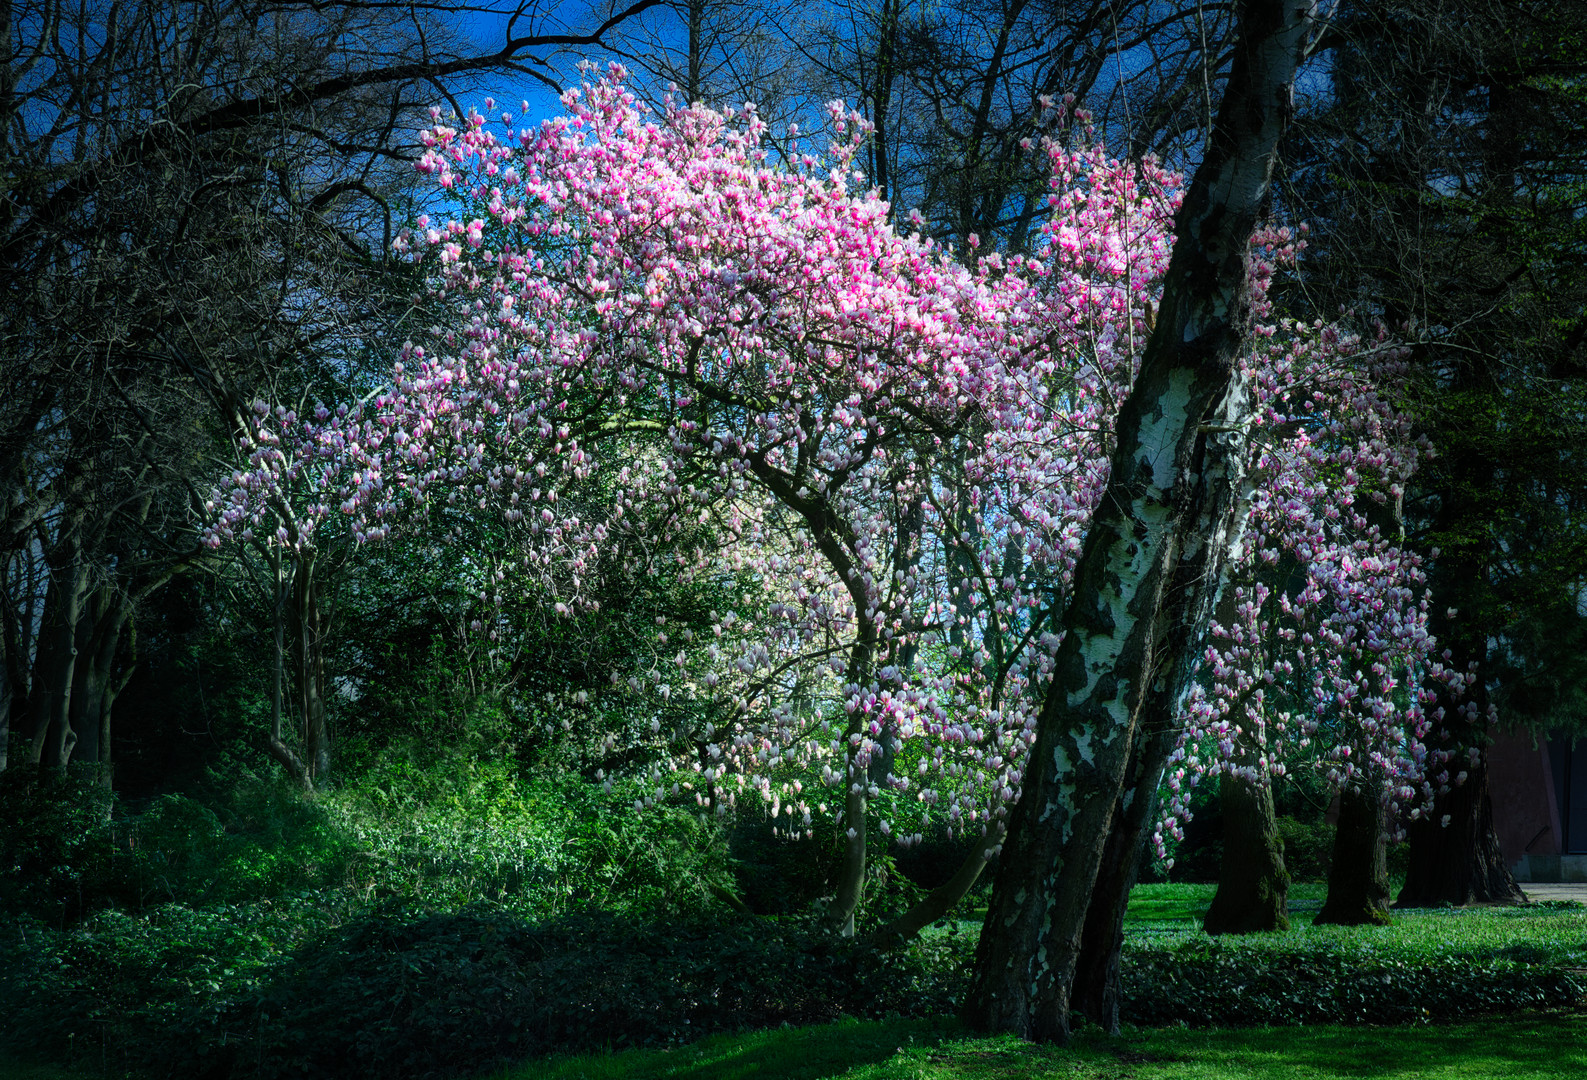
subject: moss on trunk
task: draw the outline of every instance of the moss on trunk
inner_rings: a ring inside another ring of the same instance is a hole
[[[1283,860],[1283,849],[1270,785],[1227,773],[1220,780],[1220,795],[1225,823],[1225,841],[1218,888],[1203,924],[1208,935],[1280,931],[1288,929],[1287,898],[1289,879]]]
[[[1327,899],[1313,924],[1358,925],[1386,925],[1391,921],[1388,912],[1389,891],[1387,868],[1387,845],[1385,812],[1378,792],[1367,785],[1351,785],[1340,792],[1340,813],[1329,874]]]

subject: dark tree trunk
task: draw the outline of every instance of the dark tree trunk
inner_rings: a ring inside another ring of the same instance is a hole
[[[963,1015],[971,1027],[1048,1041],[1068,1040],[1070,999],[1087,914],[1144,707],[1209,620],[1226,564],[1243,537],[1249,395],[1238,363],[1249,313],[1246,250],[1269,183],[1276,145],[1291,116],[1293,79],[1309,47],[1313,4],[1250,0],[1239,8],[1240,34],[1213,136],[1176,218],[1175,240],[1159,311],[1135,384],[1120,411],[1109,483],[1090,524],[1077,566],[1061,644],[1000,862]]]
[[[15,697],[9,641],[10,637],[9,626],[0,627],[0,773],[4,772],[8,765],[8,757],[11,715]],[[8,613],[0,613],[0,618],[8,619]],[[0,596],[4,595],[0,589]]]
[[[1349,784],[1340,791],[1340,811],[1328,880],[1327,900],[1313,923],[1354,926],[1359,925],[1386,925],[1391,921],[1388,914],[1389,890],[1387,867],[1387,820],[1380,793],[1372,784]]]
[[[76,635],[77,656],[70,702],[70,723],[76,739],[74,755],[78,761],[99,764],[101,782],[109,786],[109,764],[111,760],[110,727],[111,708],[124,679],[118,677],[114,667],[123,633],[131,617],[131,605],[114,584],[104,583],[94,590],[80,614]]]
[[[305,760],[286,741],[284,727],[286,676],[289,653],[287,635],[288,607],[291,590],[279,549],[271,548],[267,551],[267,561],[272,573],[273,595],[272,624],[274,643],[274,664],[271,708],[271,730],[267,740],[267,748],[270,754],[305,791],[313,791],[313,778]]]
[[[319,583],[316,579],[314,555],[307,554],[299,557],[294,578],[293,608],[299,705],[305,761],[311,785],[321,785],[330,778],[331,752],[327,728],[324,679],[324,623],[319,596]]]
[[[1287,909],[1288,875],[1284,864],[1282,840],[1278,832],[1271,785],[1225,772],[1220,781],[1220,801],[1224,819],[1224,845],[1218,887],[1203,924],[1208,935],[1256,933],[1287,930],[1290,924]]]
[[[1433,907],[1448,904],[1463,906],[1474,903],[1520,903],[1527,899],[1505,862],[1495,834],[1486,760],[1481,759],[1470,767],[1466,781],[1436,798],[1432,813],[1413,822],[1409,830],[1410,858],[1406,881],[1394,903],[1395,908]],[[1446,815],[1450,823],[1446,826],[1441,823]]]
[[[894,920],[880,928],[874,933],[874,940],[889,944],[912,938],[927,926],[951,912],[971,889],[991,859],[996,848],[1005,835],[1002,825],[998,823],[966,858],[951,878]]]
[[[78,658],[77,627],[83,616],[83,603],[88,590],[88,572],[77,543],[67,539],[59,545],[65,549],[58,559],[51,559],[50,580],[40,632],[38,636],[29,706],[33,715],[32,762],[46,769],[64,770],[72,757],[77,737],[71,726],[71,698]]]

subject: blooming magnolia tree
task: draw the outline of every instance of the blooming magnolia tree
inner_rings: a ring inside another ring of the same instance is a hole
[[[656,117],[635,104],[616,70],[564,95],[567,116],[524,129],[477,114],[427,130],[421,171],[477,212],[443,225],[425,221],[397,244],[434,268],[432,302],[448,314],[427,341],[406,347],[389,389],[363,408],[301,417],[261,406],[244,468],[219,495],[209,542],[270,532],[281,545],[312,545],[317,523],[339,514],[361,540],[375,541],[445,505],[500,515],[519,543],[522,566],[568,618],[591,606],[589,575],[607,550],[668,551],[648,572],[739,583],[741,602],[697,631],[657,625],[648,690],[689,707],[651,735],[673,754],[674,770],[655,769],[655,798],[692,798],[714,813],[752,796],[790,833],[834,819],[845,850],[832,916],[852,933],[872,830],[909,842],[934,822],[982,839],[963,871],[895,929],[908,933],[958,900],[1002,840],[1059,640],[1057,623],[1086,526],[1106,484],[1118,405],[1134,379],[1166,266],[1179,179],[1151,163],[1119,163],[1086,142],[1082,115],[1071,145],[1052,143],[1053,190],[1042,258],[1019,261],[952,253],[890,223],[890,210],[851,168],[868,130],[859,116],[831,107],[832,145],[773,168],[755,110],[672,109]],[[1392,493],[1416,458],[1401,419],[1370,387],[1372,344],[1323,328],[1269,326],[1246,362],[1259,407],[1249,466],[1259,478],[1244,567],[1295,567],[1306,589],[1255,583],[1206,659],[1182,716],[1215,741],[1256,714],[1268,740],[1311,738],[1335,705],[1289,706],[1291,728],[1267,706],[1266,685],[1304,677],[1351,719],[1338,767],[1369,758],[1409,783],[1420,764],[1418,698],[1402,692],[1428,660],[1418,574],[1387,538],[1362,528],[1354,504],[1365,489]],[[1276,232],[1250,262],[1259,292],[1295,238]],[[1175,779],[1216,763],[1183,743]],[[1252,633],[1294,638],[1272,655],[1244,647]],[[276,527],[275,506],[298,506],[292,527]]]

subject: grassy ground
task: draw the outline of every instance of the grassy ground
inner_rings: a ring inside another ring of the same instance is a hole
[[[1381,928],[1313,927],[1312,921],[1326,898],[1326,884],[1299,883],[1290,885],[1289,904],[1292,928],[1288,933],[1220,939],[1230,948],[1263,952],[1286,952],[1299,948],[1331,947],[1353,953],[1365,951],[1423,958],[1451,955],[1483,960],[1504,959],[1587,967],[1587,909],[1576,903],[1537,904],[1515,907],[1432,908],[1393,912],[1393,926]],[[1133,890],[1126,918],[1126,949],[1174,949],[1205,938],[1200,922],[1211,902],[1215,886],[1208,884],[1146,884]],[[957,925],[962,932],[979,933],[985,909],[967,912]]]
[[[976,1038],[949,1020],[856,1022],[710,1038],[684,1048],[578,1057],[532,1064],[504,1074],[502,1080],[879,1080],[1295,1080],[1343,1077],[1377,1080],[1576,1080],[1587,1073],[1587,1017],[1578,1012],[1513,1016],[1475,1023],[1410,1027],[1131,1031],[1117,1038],[1083,1031],[1068,1048],[1030,1046],[1008,1037]]]
[[[1288,897],[1293,929],[1287,933],[1222,940],[1243,950],[1288,951],[1300,944],[1419,957],[1458,956],[1483,960],[1499,959],[1587,967],[1587,909],[1575,903],[1541,904],[1512,907],[1434,908],[1393,912],[1393,926],[1381,928],[1313,927],[1312,921],[1325,900],[1325,884],[1293,884]],[[1216,888],[1210,885],[1155,885],[1140,885],[1132,894],[1126,922],[1127,948],[1176,948],[1197,939],[1206,940],[1199,926]]]

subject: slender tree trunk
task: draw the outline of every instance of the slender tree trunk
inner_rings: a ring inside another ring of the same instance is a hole
[[[687,31],[688,35],[687,50],[687,85],[684,89],[688,105],[703,101],[703,91],[704,47],[702,39],[706,0],[687,0]]]
[[[1063,639],[1003,851],[963,1016],[972,1027],[1064,1042],[1069,1034],[1071,990],[1085,921],[1143,705],[1175,666],[1173,635],[1196,636],[1209,619],[1226,563],[1243,542],[1248,395],[1238,361],[1249,314],[1246,251],[1269,182],[1276,144],[1291,117],[1294,76],[1309,47],[1314,5],[1280,0],[1248,0],[1239,9],[1240,36],[1213,136],[1176,219],[1176,237],[1159,313],[1134,387],[1120,412],[1109,481],[1088,531],[1076,571]]]
[[[131,605],[113,584],[104,583],[93,591],[79,620],[76,635],[77,662],[75,667],[70,707],[71,726],[76,738],[75,754],[79,760],[107,764],[110,760],[109,724],[110,706],[117,691],[114,666],[124,630],[131,615]],[[109,784],[102,769],[101,782]]]
[[[1329,873],[1327,899],[1315,920],[1316,924],[1355,925],[1384,925],[1388,923],[1389,886],[1387,867],[1387,820],[1380,794],[1375,785],[1363,782],[1344,786],[1340,793],[1340,812]]]
[[[0,774],[7,769],[11,719],[15,694],[9,643],[10,639],[9,626],[0,627]],[[10,612],[0,613],[0,618],[9,621]],[[4,597],[4,590],[0,588],[0,597]]]
[[[1480,758],[1470,767],[1466,782],[1437,797],[1431,814],[1422,815],[1409,829],[1410,857],[1406,881],[1394,903],[1395,908],[1433,907],[1448,904],[1463,906],[1475,903],[1520,903],[1527,898],[1504,861],[1493,825],[1493,815],[1486,760]]]
[[[1290,924],[1287,909],[1288,880],[1270,783],[1225,772],[1220,780],[1220,800],[1224,818],[1224,845],[1218,888],[1202,924],[1209,935],[1255,933],[1287,930]]]
[[[318,785],[328,780],[331,769],[331,756],[325,710],[323,640],[324,627],[316,577],[314,555],[308,554],[299,557],[294,578],[293,617],[295,634],[299,703],[304,753],[311,783]]]
[[[66,539],[61,559],[52,560],[50,585],[45,604],[43,626],[39,635],[30,705],[34,715],[32,761],[46,769],[64,770],[69,762],[77,740],[71,724],[71,698],[77,663],[77,626],[83,615],[83,602],[88,590],[88,571],[76,542]]]
[[[854,937],[856,913],[861,900],[867,864],[867,812],[870,781],[868,763],[860,762],[853,736],[858,735],[862,742],[866,735],[865,710],[855,708],[846,729],[844,810],[839,825],[843,829],[842,850],[834,901],[829,917],[842,936]],[[851,692],[864,693],[874,666],[876,634],[874,623],[863,618],[857,640],[852,648],[845,678]]]
[[[305,791],[313,791],[312,775],[303,760],[286,742],[284,736],[284,716],[285,678],[288,653],[286,634],[289,587],[278,549],[270,548],[266,556],[272,573],[274,592],[273,605],[274,667],[272,690],[271,732],[267,741],[267,748],[272,756]]]
[[[874,939],[882,943],[892,943],[913,938],[926,927],[945,916],[955,908],[974,885],[1000,845],[1006,832],[1000,821],[991,827],[981,843],[964,860],[951,878],[901,915],[875,932]]]

